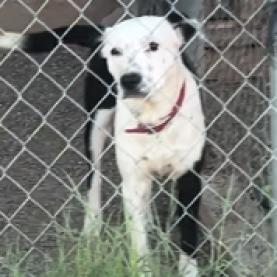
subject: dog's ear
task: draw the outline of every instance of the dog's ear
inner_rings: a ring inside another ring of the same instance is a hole
[[[103,27],[102,34],[99,38],[99,42],[101,42],[102,46],[100,52],[101,57],[103,58],[107,56],[106,48],[105,45],[107,38],[108,33],[111,31],[112,27],[105,27],[104,29]]]
[[[186,42],[190,40],[196,33],[197,29],[196,24],[197,26],[197,20],[193,19],[191,19],[185,14],[183,14],[172,11],[167,17],[167,19],[173,26],[173,27],[181,33],[183,37]]]

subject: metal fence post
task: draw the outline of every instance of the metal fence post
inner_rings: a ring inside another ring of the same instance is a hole
[[[272,180],[272,188],[274,203],[274,208],[277,208],[277,1],[269,1],[271,15],[269,23],[269,40],[270,62],[270,70],[271,104],[271,130],[272,152],[272,172],[271,176]],[[273,214],[272,222],[273,232],[273,242],[275,250],[275,256],[276,258],[277,242],[277,210]],[[277,269],[276,264],[274,269],[276,273]]]

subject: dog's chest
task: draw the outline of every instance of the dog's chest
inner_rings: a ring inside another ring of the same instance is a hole
[[[124,171],[133,171],[135,167],[145,172],[163,177],[168,176],[175,178],[182,174],[192,166],[200,158],[204,142],[204,121],[201,113],[198,113],[198,117],[191,118],[189,121],[187,117],[178,116],[162,131],[156,134],[142,134],[136,133],[130,134],[126,132],[126,128],[120,127],[122,122],[124,127],[124,119],[119,113],[116,122],[116,131],[117,157],[119,165],[124,165]]]
[[[185,127],[183,124],[182,129],[187,127],[189,133],[186,133],[185,129],[183,131],[177,128],[173,130],[168,130],[168,132],[151,137],[144,141],[138,142],[141,147],[140,149],[140,153],[138,152],[137,158],[142,167],[146,171],[152,174],[164,177],[164,176],[177,177],[190,167],[199,157],[201,151],[202,145],[202,141],[200,138],[200,134],[197,134],[198,139],[200,139],[198,143],[194,144],[191,134],[191,127],[190,129],[187,123]],[[192,136],[196,138],[196,135]]]
[[[173,148],[165,148],[164,149],[165,145],[159,142],[151,149],[150,149],[140,157],[138,157],[139,163],[143,169],[151,174],[156,176],[163,177],[172,175],[173,176],[182,169],[182,152],[177,150]]]

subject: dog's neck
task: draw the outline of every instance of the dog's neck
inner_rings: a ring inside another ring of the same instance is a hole
[[[154,96],[146,98],[141,104],[137,106],[138,108],[136,114],[134,114],[138,122],[139,123],[156,124],[162,118],[168,114],[176,104],[178,98],[183,85],[187,86],[186,82],[192,77],[186,68],[183,67],[181,71],[176,65],[176,69],[171,71],[170,75],[166,81],[164,86],[157,92],[156,91]],[[187,88],[186,91],[187,94]]]
[[[169,123],[174,119],[182,107],[185,97],[186,91],[185,82],[181,87],[177,101],[175,103],[170,111],[167,115],[160,119],[160,122],[156,122],[156,124],[152,124],[146,123],[148,124],[143,123],[139,123],[137,127],[135,128],[127,128],[125,131],[128,133],[134,133],[149,134],[158,133],[165,129]]]

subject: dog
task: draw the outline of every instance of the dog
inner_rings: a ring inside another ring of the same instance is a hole
[[[95,93],[86,94],[87,110],[92,112],[92,118],[95,124],[87,128],[87,156],[92,159],[94,172],[90,182],[90,189],[88,193],[88,204],[90,212],[85,219],[85,230],[91,231],[97,220],[101,220],[101,155],[106,138],[112,135],[112,131],[114,127],[114,134],[117,164],[122,178],[121,185],[126,219],[130,229],[132,246],[141,260],[149,255],[147,232],[150,225],[149,216],[152,180],[157,176],[173,180],[177,184],[178,194],[178,211],[181,234],[181,247],[184,252],[180,255],[179,270],[185,276],[192,277],[198,274],[197,262],[194,255],[197,248],[198,213],[201,189],[200,169],[205,141],[205,130],[204,117],[198,88],[190,65],[181,53],[183,47],[196,32],[190,21],[178,16],[167,19],[156,16],[145,16],[125,20],[101,31],[89,26],[77,26],[68,32],[66,28],[53,29],[53,35],[46,32],[24,36],[8,33],[0,38],[0,47],[4,48],[19,47],[26,51],[33,52],[50,51],[61,41],[65,43],[73,43],[89,47],[94,51],[99,48],[99,53],[94,56],[89,65],[89,69],[97,73],[97,77],[90,75],[86,82],[86,90]],[[109,85],[104,87],[103,82]]]

